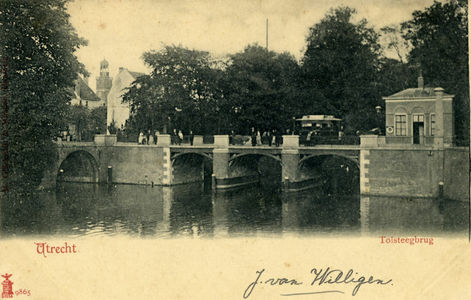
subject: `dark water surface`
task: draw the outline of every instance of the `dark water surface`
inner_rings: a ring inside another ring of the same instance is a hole
[[[0,235],[5,238],[19,236],[52,236],[63,237],[108,236],[179,237],[188,236],[202,238],[241,237],[269,237],[352,236],[397,236],[406,237],[410,236],[468,238],[469,218],[469,203],[449,201],[439,201],[435,199],[387,197],[368,197],[356,195],[326,195],[322,192],[312,190],[295,193],[283,193],[277,189],[269,189],[256,187],[223,192],[214,192],[200,184],[183,185],[172,187],[158,187],[127,185],[112,186],[74,183],[62,183],[57,192],[42,192],[31,199],[23,199],[12,208],[2,207]]]

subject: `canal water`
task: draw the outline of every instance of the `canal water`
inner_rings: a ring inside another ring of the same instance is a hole
[[[342,194],[330,195],[321,190],[309,190],[293,193],[284,193],[276,186],[253,187],[229,191],[213,191],[203,184],[191,184],[169,187],[126,185],[101,185],[77,183],[61,183],[56,191],[44,191],[27,198],[8,201],[10,207],[2,206],[0,236],[4,238],[28,236],[84,237],[89,236],[128,236],[148,238],[168,238],[183,237],[206,238],[247,237],[357,237],[364,236],[439,237],[468,238],[469,220],[469,203],[454,201],[440,201],[435,199],[388,197],[366,197],[355,194]]]

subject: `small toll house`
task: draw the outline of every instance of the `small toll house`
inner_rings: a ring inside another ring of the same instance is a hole
[[[387,97],[382,97],[385,101],[386,111],[386,143],[391,144],[416,144],[442,146],[449,146],[453,144],[454,130],[453,95],[446,94],[442,88],[424,87],[424,78],[420,75],[417,88],[409,88]]]

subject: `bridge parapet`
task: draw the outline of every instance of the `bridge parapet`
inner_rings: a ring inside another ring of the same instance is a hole
[[[94,141],[96,145],[100,145],[109,146],[115,145],[117,142],[117,135],[96,134],[94,137]]]
[[[362,135],[360,136],[361,144],[360,142],[361,148],[377,148],[378,146],[378,136],[376,135]]]
[[[229,136],[227,135],[214,135],[214,148],[227,149],[229,148]]]
[[[203,140],[203,136],[201,135],[196,135],[194,136],[193,145],[198,146],[200,146],[204,144]]]
[[[159,134],[157,137],[157,146],[164,147],[169,147],[171,143],[171,136],[168,134]]]
[[[299,149],[299,135],[283,135],[283,149]]]

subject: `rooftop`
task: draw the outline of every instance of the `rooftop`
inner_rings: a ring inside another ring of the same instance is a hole
[[[404,98],[435,98],[436,95],[433,87],[425,87],[423,88],[409,88],[384,98],[388,99],[397,98],[395,99]],[[443,97],[451,97],[453,96],[445,93],[444,92]]]
[[[127,71],[135,78],[137,78],[137,77],[145,75],[146,74],[139,72],[128,71],[130,70]]]
[[[79,75],[76,81],[76,86],[75,93],[77,94],[76,96],[83,100],[90,101],[99,101],[101,100],[85,82]]]

